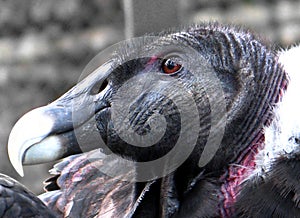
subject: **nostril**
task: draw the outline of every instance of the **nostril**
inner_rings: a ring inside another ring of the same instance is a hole
[[[102,83],[100,87],[98,92],[100,92],[104,90],[108,85],[108,81],[106,78]]]
[[[105,89],[108,85],[108,80],[106,79],[103,81],[99,82],[94,85],[90,92],[90,94],[95,95],[99,93]]]

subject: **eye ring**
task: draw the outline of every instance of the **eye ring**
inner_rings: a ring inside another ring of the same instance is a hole
[[[173,58],[167,58],[162,61],[161,70],[162,68],[163,73],[170,75],[172,75],[178,73],[182,68],[182,64],[178,63],[177,61],[172,59]]]

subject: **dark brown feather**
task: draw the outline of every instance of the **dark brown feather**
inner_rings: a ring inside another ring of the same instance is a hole
[[[6,218],[17,217],[21,217],[19,218],[25,217],[48,218],[55,218],[54,214],[46,207],[40,199],[39,199],[31,192],[17,181],[7,176],[0,174],[0,217]]]
[[[67,158],[53,167],[55,168],[51,171],[55,176],[47,180],[48,182],[46,189],[51,190],[39,196],[49,208],[57,213],[57,216],[63,217],[67,216],[74,217],[129,217],[133,215],[142,198],[149,189],[151,183],[144,184],[141,190],[138,190],[135,183],[131,182],[123,181],[121,177],[113,178],[105,174],[99,170],[105,162],[107,164],[105,157],[98,149],[90,152],[78,155],[74,155]],[[90,158],[96,154],[99,156],[95,159]],[[59,190],[52,190],[53,187],[59,187]]]

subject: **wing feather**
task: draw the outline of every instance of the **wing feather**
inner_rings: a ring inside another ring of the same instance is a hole
[[[50,171],[54,176],[46,181],[45,189],[49,191],[39,196],[51,210],[55,211],[57,216],[64,217],[132,217],[142,195],[149,190],[150,183],[146,183],[145,187],[138,194],[135,182],[122,181],[122,175],[119,177],[111,177],[98,170],[105,164],[107,164],[105,157],[98,149],[84,154],[74,155],[66,158],[61,162],[55,165],[53,169]],[[98,155],[96,159],[90,158],[95,155]],[[53,187],[58,187],[58,190],[53,190]],[[114,166],[114,162],[109,165]]]

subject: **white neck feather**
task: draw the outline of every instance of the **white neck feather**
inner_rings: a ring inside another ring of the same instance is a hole
[[[268,172],[274,159],[284,156],[288,156],[292,152],[300,152],[300,45],[279,53],[279,61],[283,66],[289,77],[289,83],[286,91],[285,91],[281,101],[273,108],[274,119],[270,125],[264,128],[265,136],[265,145],[264,149],[260,150],[256,157],[256,169],[253,175],[258,175],[263,176],[264,172]]]

